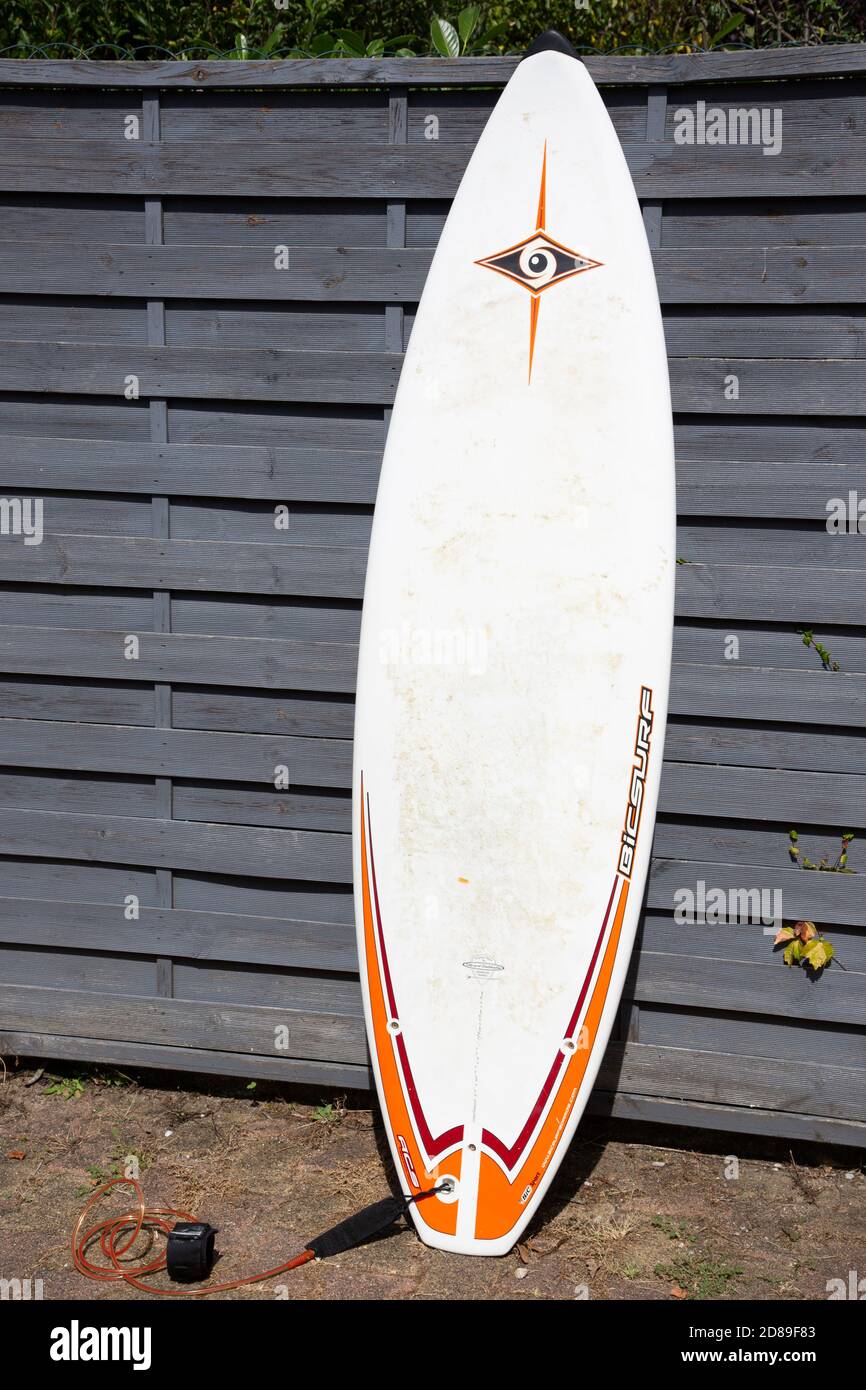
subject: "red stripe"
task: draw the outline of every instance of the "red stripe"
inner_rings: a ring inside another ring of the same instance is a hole
[[[433,1137],[426,1120],[414,1081],[402,1032],[394,1035],[406,1090],[422,1143],[429,1157],[436,1157],[444,1150],[463,1139],[463,1126],[452,1127],[437,1138]],[[384,939],[376,878],[369,796],[368,792],[367,797],[367,820],[370,849],[370,860],[377,925],[377,930],[385,984],[391,1019],[399,1019]]]
[[[495,1135],[486,1129],[482,1129],[482,1143],[498,1155],[509,1170],[513,1168],[527,1144],[544,1109],[558,1075],[566,1060],[566,1054],[559,1050],[537,1099],[523,1128],[514,1144],[509,1148]],[[596,943],[590,964],[564,1037],[571,1037],[579,1019],[582,1008],[596,964],[606,929],[618,881],[618,874],[614,881],[604,918]]]

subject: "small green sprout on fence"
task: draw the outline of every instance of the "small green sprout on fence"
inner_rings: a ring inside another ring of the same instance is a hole
[[[815,640],[812,630],[797,630],[805,647],[814,649],[820,659],[824,669],[830,671],[840,671],[840,664],[836,661],[832,660],[831,655],[825,646],[819,641]]]
[[[842,833],[840,849],[835,862],[831,863],[825,854],[817,864],[804,855],[801,856],[798,842],[799,838],[797,830],[792,828],[789,834],[789,856],[793,863],[806,870],[826,872],[853,873],[848,866],[848,849],[854,837],[853,832]]]
[[[773,941],[774,947],[784,945],[783,958],[785,965],[791,967],[799,965],[817,975],[835,958],[835,949],[832,943],[819,932],[814,923],[807,921],[799,921],[792,927],[782,927]]]
[[[784,946],[783,956],[784,964],[790,967],[798,965],[812,972],[816,977],[835,959],[840,966],[833,944],[821,933],[813,922],[803,920],[795,923],[793,927],[781,927],[773,942],[774,947]],[[789,831],[789,855],[792,861],[804,869],[823,872],[853,873],[848,866],[848,848],[854,837],[852,831],[842,834],[840,851],[832,864],[826,855],[817,863],[800,854],[797,829]]]

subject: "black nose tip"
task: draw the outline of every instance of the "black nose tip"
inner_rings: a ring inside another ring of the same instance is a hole
[[[537,54],[548,51],[555,51],[580,61],[576,51],[568,40],[555,30],[546,30],[530,45],[523,57],[528,58]]]

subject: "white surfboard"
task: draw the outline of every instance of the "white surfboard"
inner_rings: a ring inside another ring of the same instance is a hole
[[[441,1189],[411,1208],[419,1233],[431,1245],[472,1254],[504,1254],[536,1211],[586,1104],[616,1015],[645,885],[661,767],[672,638],[675,509],[672,428],[664,339],[650,255],[626,162],[602,101],[580,60],[548,47],[522,61],[501,96],[468,166],[433,260],[401,375],[379,486],[364,603],[357,697],[354,791],[356,917],[370,1051],[395,1166],[406,1195]]]

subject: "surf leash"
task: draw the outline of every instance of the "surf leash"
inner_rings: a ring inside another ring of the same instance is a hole
[[[74,1268],[84,1276],[102,1282],[124,1282],[151,1295],[185,1297],[224,1292],[273,1278],[315,1260],[329,1258],[366,1243],[407,1214],[412,1204],[452,1188],[448,1179],[431,1188],[408,1197],[389,1197],[364,1208],[313,1239],[295,1256],[271,1269],[206,1287],[170,1289],[156,1287],[145,1279],[165,1270],[173,1281],[184,1284],[209,1277],[213,1265],[216,1228],[177,1208],[147,1208],[139,1181],[131,1178],[114,1178],[97,1188],[80,1212],[72,1232],[71,1245]],[[136,1205],[131,1209],[88,1226],[92,1210],[110,1189],[126,1185],[135,1191]],[[149,1238],[147,1248],[138,1256],[129,1253],[143,1232]],[[158,1235],[166,1236],[166,1248],[148,1260]],[[87,1252],[97,1242],[106,1263],[95,1263]]]

